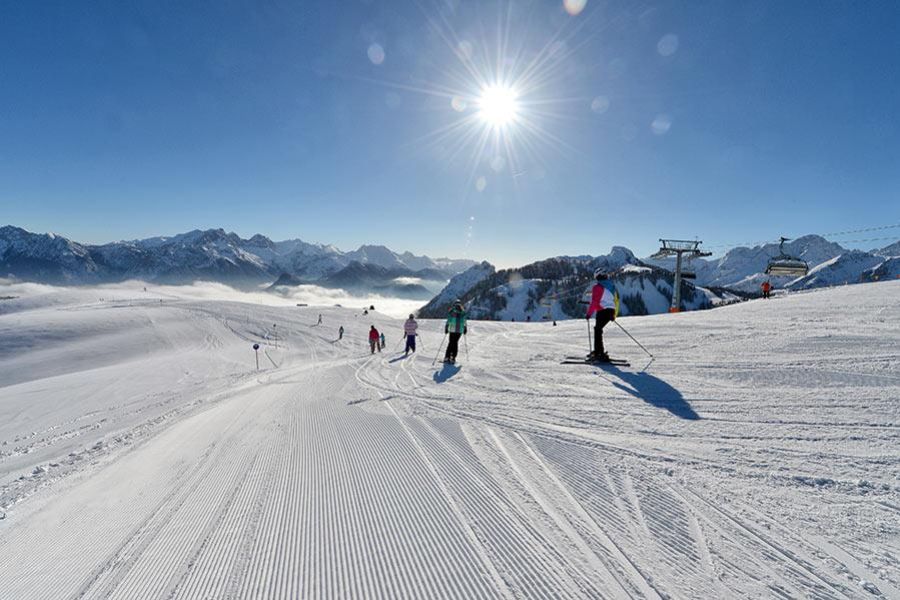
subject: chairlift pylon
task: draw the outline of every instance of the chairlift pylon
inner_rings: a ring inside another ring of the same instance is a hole
[[[804,276],[809,273],[809,267],[807,262],[797,257],[791,256],[784,252],[783,246],[785,241],[789,241],[789,238],[781,236],[779,246],[779,255],[775,257],[770,258],[765,273],[768,275],[779,275],[799,277]]]

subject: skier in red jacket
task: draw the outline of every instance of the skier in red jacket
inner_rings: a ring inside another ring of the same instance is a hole
[[[377,329],[372,324],[369,334],[369,341],[371,353],[374,354],[377,347],[379,353],[381,352],[380,335]]]

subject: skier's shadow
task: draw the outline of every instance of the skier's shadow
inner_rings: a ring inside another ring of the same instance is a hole
[[[408,355],[401,355],[399,356],[389,360],[388,362],[390,363],[394,363],[405,359],[408,358]]]
[[[653,406],[665,409],[677,417],[688,420],[700,420],[701,418],[693,409],[684,398],[681,392],[666,382],[646,372],[631,372],[621,370],[611,365],[607,371],[621,379],[626,385],[610,379],[610,383],[618,389],[644,401]]]
[[[460,371],[460,367],[450,364],[445,364],[441,370],[436,372],[433,377],[434,381],[439,384],[445,382],[454,376]]]

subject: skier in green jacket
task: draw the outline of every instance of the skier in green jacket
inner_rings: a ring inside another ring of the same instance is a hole
[[[449,339],[445,355],[444,363],[455,364],[460,337],[467,334],[467,314],[460,300],[456,300],[450,309],[445,326],[445,334],[449,334]]]

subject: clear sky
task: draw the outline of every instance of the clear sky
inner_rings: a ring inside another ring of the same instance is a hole
[[[656,249],[658,237],[700,238],[712,246],[900,223],[900,3],[891,1],[660,2],[552,0],[505,2],[456,0],[303,2],[218,0],[206,2],[77,1],[5,2],[0,20],[0,222],[97,243],[221,226],[247,237],[258,232],[277,240],[296,237],[351,249],[363,243],[383,243],[397,250],[490,260],[504,267],[559,254],[599,254],[621,244],[644,256]],[[889,242],[864,242],[848,246],[879,247]],[[481,88],[495,89],[485,101]]]

